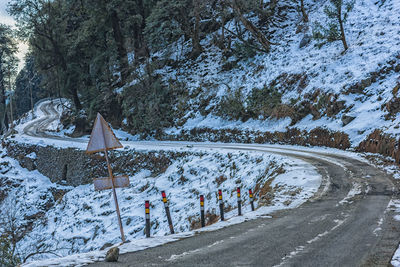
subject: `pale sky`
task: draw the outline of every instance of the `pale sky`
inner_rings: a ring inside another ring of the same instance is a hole
[[[6,10],[7,2],[8,4],[9,0],[0,0],[0,23],[1,23],[9,25],[13,25],[14,23],[13,19],[7,14]]]
[[[8,0],[0,0],[0,23],[5,24],[12,26],[14,25],[14,21],[12,17],[7,14],[6,10],[7,4],[10,1]],[[21,42],[19,45],[19,50],[18,57],[20,60],[19,68],[20,70],[23,66],[23,62],[25,53],[27,52],[28,46],[24,43]]]

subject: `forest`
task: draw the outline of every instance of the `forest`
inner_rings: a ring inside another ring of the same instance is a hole
[[[9,27],[1,24],[0,31],[1,52],[0,56],[1,118],[2,131],[7,130],[12,115],[19,116],[30,109],[37,100],[46,97],[61,97],[69,99],[72,104],[69,112],[64,118],[66,122],[75,125],[78,131],[85,133],[90,129],[90,122],[99,111],[115,127],[123,127],[135,134],[155,135],[165,127],[173,126],[186,112],[188,101],[196,95],[187,90],[185,81],[174,79],[166,80],[156,71],[166,65],[178,69],[182,63],[197,60],[209,49],[217,49],[227,63],[223,68],[230,69],[236,67],[227,59],[234,57],[239,61],[251,58],[258,54],[266,54],[280,44],[273,41],[277,28],[286,27],[288,23],[296,23],[286,14],[296,12],[301,16],[300,26],[308,23],[308,9],[302,0],[113,0],[15,0],[9,2],[8,11],[17,22],[17,29],[12,31]],[[246,106],[236,102],[241,100],[237,92],[222,99],[214,113],[230,119],[246,119],[263,115],[270,116],[272,111],[281,101],[275,97],[280,93],[269,90],[253,92]],[[319,45],[329,42],[342,41],[344,53],[348,48],[344,29],[347,16],[355,2],[340,0],[330,0],[329,5],[323,10],[329,22],[326,26],[315,22],[310,38],[320,40]],[[23,69],[17,73],[16,45],[18,39],[30,44]],[[180,60],[171,60],[169,54],[183,51]],[[183,45],[190,49],[182,50]]]

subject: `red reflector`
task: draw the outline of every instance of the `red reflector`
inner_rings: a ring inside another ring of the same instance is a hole
[[[150,206],[149,201],[145,201],[145,208],[149,208]]]

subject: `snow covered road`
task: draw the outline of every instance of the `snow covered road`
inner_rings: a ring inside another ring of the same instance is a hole
[[[249,151],[274,153],[308,162],[314,166],[324,180],[314,197],[297,209],[275,212],[272,218],[259,218],[211,232],[206,232],[174,242],[141,251],[121,255],[119,264],[112,264],[96,262],[93,266],[213,266],[221,265],[244,266],[356,266],[364,265],[373,266],[387,266],[397,246],[400,235],[400,223],[394,220],[388,206],[397,189],[391,177],[354,154],[340,151],[289,146],[246,144],[200,143],[182,142],[127,142],[122,143],[135,149],[146,148],[167,148],[188,147],[207,149]],[[46,125],[52,122],[57,111],[46,109],[52,105],[43,103],[42,107],[47,119],[40,119],[38,123],[33,123],[20,135],[15,138],[22,142],[33,142],[40,143],[41,139],[46,138],[46,143],[64,147],[71,146],[84,149],[87,143],[87,138],[75,139],[60,137],[52,137],[42,132]]]

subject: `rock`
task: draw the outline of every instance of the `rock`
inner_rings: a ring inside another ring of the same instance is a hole
[[[351,122],[351,121],[355,119],[355,117],[347,115],[343,115],[341,119],[342,121],[343,126],[345,126]]]
[[[311,36],[307,34],[306,33],[300,42],[299,47],[300,48],[302,48],[310,43],[311,39]]]
[[[114,247],[109,250],[108,251],[106,255],[105,261],[108,262],[116,262],[118,261],[119,253],[119,249],[118,247]]]

